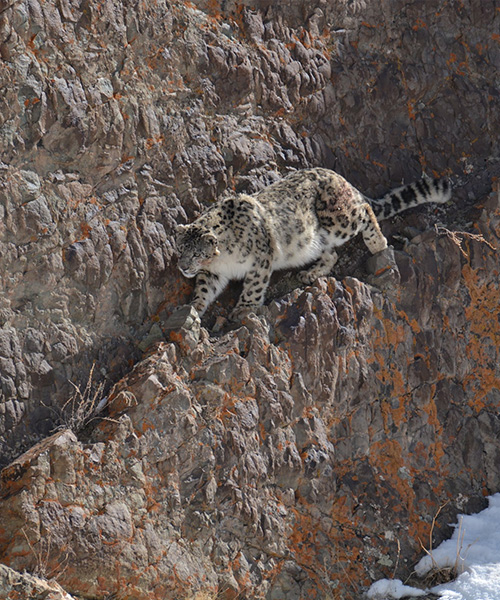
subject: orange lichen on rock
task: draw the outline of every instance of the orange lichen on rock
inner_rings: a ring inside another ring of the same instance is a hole
[[[498,366],[500,359],[500,322],[498,318],[500,292],[498,282],[486,280],[480,271],[466,264],[462,271],[464,281],[470,296],[470,303],[465,310],[471,333],[466,349],[467,355],[476,367],[467,375],[465,382],[473,391],[473,396],[469,401],[471,406],[478,412],[487,404],[486,397],[491,391],[500,389],[500,377],[498,373]]]

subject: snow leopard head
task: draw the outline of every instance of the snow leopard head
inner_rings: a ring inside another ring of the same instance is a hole
[[[217,238],[212,232],[205,228],[195,224],[189,225],[178,225],[176,231],[176,242],[178,257],[178,266],[183,275],[188,278],[194,277],[202,270],[207,267],[220,252],[217,246]]]

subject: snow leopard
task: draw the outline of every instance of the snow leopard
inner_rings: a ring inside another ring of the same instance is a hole
[[[381,230],[377,219],[386,219],[402,211],[423,203],[445,203],[451,198],[451,186],[447,178],[437,179],[424,178],[417,182],[397,188],[378,199],[370,199],[333,170],[320,167],[298,170],[252,195],[243,193],[233,194],[217,201],[191,224],[177,226],[176,239],[179,269],[186,278],[197,278],[191,304],[201,316],[232,279],[243,279],[243,289],[230,318],[238,320],[246,313],[262,305],[272,272],[283,269],[311,266],[299,273],[299,280],[305,284],[311,284],[318,278],[331,272],[338,258],[337,249],[359,233],[372,255],[387,248],[387,241]]]

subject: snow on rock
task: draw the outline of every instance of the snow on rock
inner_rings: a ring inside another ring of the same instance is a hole
[[[500,597],[500,563],[493,563],[491,564],[471,567],[469,571],[462,573],[458,579],[449,583],[437,586],[431,590],[438,594],[441,600],[498,600]]]
[[[424,591],[416,588],[404,585],[400,580],[393,580],[383,579],[376,582],[371,586],[366,595],[369,600],[379,600],[398,599],[410,597],[416,597],[425,595]]]
[[[415,570],[418,576],[425,577],[430,571],[447,568],[455,568],[460,575],[456,580],[436,586],[430,591],[445,600],[500,600],[500,527],[500,492],[489,497],[489,507],[479,513],[471,515],[459,515],[459,522],[452,537],[433,550],[416,565]],[[387,600],[423,596],[429,592],[404,585],[400,580],[383,579],[374,583],[365,595],[370,600]]]
[[[496,562],[500,563],[500,531],[498,527],[500,520],[500,492],[489,498],[489,507],[477,514],[471,515],[460,515],[458,524],[452,537],[445,541],[417,564],[415,568],[416,573],[421,577],[434,568],[456,567],[459,574],[473,566],[490,564]]]
[[[423,576],[432,569],[456,566],[459,576],[456,580],[435,587],[431,590],[445,600],[498,600],[500,596],[500,529],[497,525],[500,521],[500,492],[489,498],[489,507],[477,514],[472,515],[460,516],[458,524],[452,537],[444,542],[436,549],[432,551],[432,556],[426,556],[417,565],[415,569],[418,575]]]

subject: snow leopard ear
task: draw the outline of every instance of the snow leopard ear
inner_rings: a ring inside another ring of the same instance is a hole
[[[177,240],[181,238],[188,230],[188,225],[180,224],[178,224],[175,229],[174,234],[175,239]]]
[[[206,241],[207,241],[212,244],[217,244],[218,240],[215,234],[208,232],[203,235],[203,239]]]
[[[214,253],[216,256],[220,254],[220,252],[218,248],[218,239],[216,235],[210,232],[203,234],[203,239],[204,241],[209,243],[210,244],[214,247]]]

